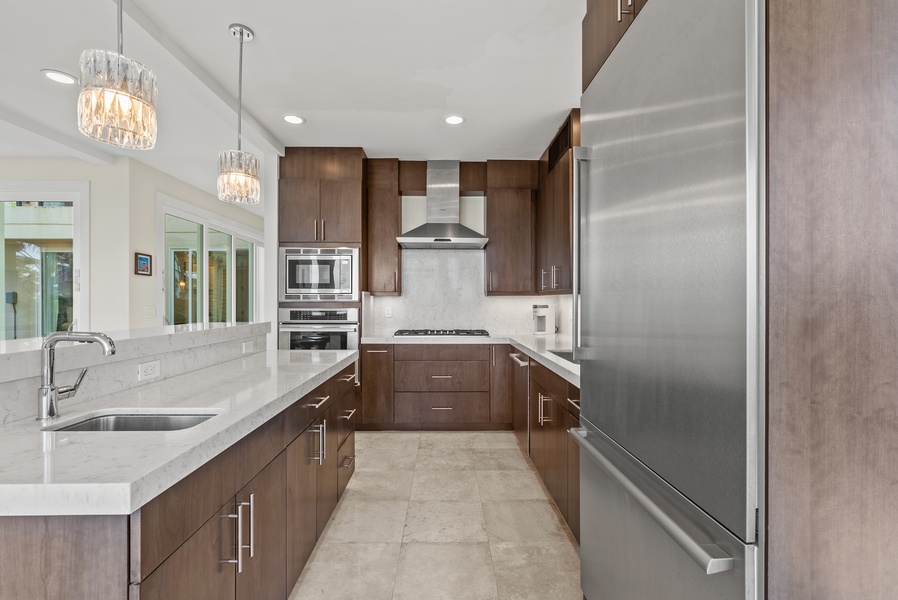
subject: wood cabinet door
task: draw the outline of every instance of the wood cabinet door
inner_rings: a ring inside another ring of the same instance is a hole
[[[137,594],[131,594],[141,600],[234,600],[236,591],[235,583],[236,565],[225,561],[236,559],[236,520],[228,516],[236,513],[233,500],[226,504],[154,571],[137,586]]]
[[[556,215],[553,202],[554,196],[554,179],[547,176],[542,193],[538,201],[537,250],[537,258],[535,272],[535,288],[537,293],[551,293],[551,269],[554,256],[554,249],[552,237]]]
[[[486,236],[490,239],[485,248],[486,280],[487,294],[532,294],[534,290],[533,272],[535,255],[534,206],[533,192],[529,189],[490,189],[486,201]]]
[[[394,419],[393,402],[394,385],[393,344],[384,344],[382,345],[363,345],[361,351],[362,411],[361,422],[365,424],[375,424],[392,423]]]
[[[398,361],[394,362],[394,387],[396,391],[439,392],[448,392],[477,391],[488,392],[490,388],[490,363],[486,361]]]
[[[338,430],[336,425],[338,414],[333,405],[315,424],[323,426],[323,447],[324,455],[317,468],[316,475],[316,536],[320,537],[338,501],[339,496],[338,485],[338,441]]]
[[[520,447],[523,452],[529,455],[530,451],[529,414],[529,357],[521,353],[515,353],[516,360],[512,359],[511,372],[512,385],[510,390],[513,407],[513,420],[514,430]],[[519,360],[524,364],[519,364]]]
[[[513,410],[510,386],[510,376],[513,365],[509,354],[512,348],[508,345],[491,345],[490,388],[490,423],[511,424],[513,419]]]
[[[287,533],[284,525],[286,518],[286,496],[284,491],[286,472],[286,454],[282,452],[237,493],[237,503],[243,503],[244,518],[242,535],[243,545],[243,570],[237,574],[236,587],[236,600],[283,600],[287,597],[286,556]]]
[[[399,295],[401,291],[401,249],[396,239],[401,233],[401,199],[397,190],[380,188],[370,188],[368,194],[368,290],[374,295]]]
[[[546,429],[541,418],[543,408],[546,404],[544,398],[548,396],[542,387],[531,380],[530,391],[530,457],[542,479],[545,481],[546,473],[546,454],[547,440]]]
[[[311,426],[299,435],[286,449],[286,520],[287,536],[286,589],[291,590],[297,581],[317,542],[317,478],[318,460],[317,455],[319,447],[318,436],[315,426]]]
[[[544,480],[548,489],[563,516],[567,521],[568,501],[567,462],[566,417],[570,414],[559,404],[558,399],[554,398],[544,404],[544,427],[547,431],[546,452],[546,471]]]
[[[572,248],[573,156],[573,151],[569,148],[556,165],[552,172],[557,172],[554,205],[555,216],[552,221],[553,231],[552,235],[554,276],[552,280],[554,292],[559,293],[570,292],[572,288]]]
[[[565,419],[565,436],[567,452],[567,509],[566,520],[574,536],[579,544],[580,538],[580,477],[579,473],[580,447],[567,431],[579,427],[579,419],[567,412]]]
[[[625,33],[635,17],[636,11],[632,1],[624,0],[587,0],[587,12],[582,24],[582,87],[584,92]],[[620,20],[618,20],[618,13],[620,9]]]
[[[280,179],[279,184],[278,216],[279,242],[284,243],[300,242],[304,243],[318,241],[319,200],[319,180],[299,179]]]
[[[321,221],[319,225],[319,241],[331,243],[362,243],[362,214],[363,192],[362,181],[354,179],[340,179],[336,180],[319,180],[319,213]]]

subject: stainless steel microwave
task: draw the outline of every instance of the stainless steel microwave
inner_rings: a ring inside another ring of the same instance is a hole
[[[280,248],[279,275],[280,301],[359,301],[359,248]]]

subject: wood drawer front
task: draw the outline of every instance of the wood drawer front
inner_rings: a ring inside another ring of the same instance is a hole
[[[395,393],[395,418],[397,423],[488,423],[490,419],[489,392],[446,392],[444,393]]]
[[[566,401],[568,389],[568,382],[558,375],[536,361],[531,360],[530,363],[531,376],[532,380],[540,385],[551,396],[562,402]]]
[[[394,366],[395,370],[394,379],[395,390],[400,392],[405,391],[434,392],[489,391],[490,377],[489,363],[485,361],[395,361]]]
[[[283,451],[286,446],[285,432],[286,412],[285,410],[234,445],[236,449],[235,470],[235,477],[232,495],[242,488]]]
[[[358,419],[359,412],[357,409],[355,392],[354,387],[345,393],[338,401],[335,406],[335,410],[333,418],[336,423],[333,424],[337,432],[337,445],[341,447],[355,429],[355,425]]]
[[[355,471],[355,433],[351,432],[339,449],[337,466],[338,472],[338,497],[342,497],[348,483]]]
[[[488,361],[490,356],[489,345],[473,344],[396,344],[394,348],[394,357],[396,361],[440,361],[444,360],[463,361]]]

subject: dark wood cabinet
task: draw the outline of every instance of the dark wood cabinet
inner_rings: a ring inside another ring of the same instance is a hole
[[[491,345],[490,350],[490,388],[489,392],[490,416],[489,420],[493,423],[510,424],[513,418],[513,410],[510,385],[510,378],[512,366],[512,361],[509,355],[512,348],[508,345]]]
[[[564,427],[567,455],[567,504],[566,513],[562,511],[572,533],[578,542],[580,541],[580,479],[579,475],[580,447],[572,437],[567,432],[571,429],[579,427],[580,423],[578,418],[569,412],[564,415]]]
[[[634,0],[587,0],[587,11],[582,23],[582,90],[585,91],[612,52],[631,24],[637,13],[638,8],[634,7]],[[646,0],[636,0],[636,4],[644,5]]]
[[[361,424],[389,424],[394,422],[393,405],[394,386],[393,381],[394,370],[393,345],[389,344],[362,345],[360,352],[361,356],[362,396],[362,409]]]
[[[394,364],[394,389],[398,392],[446,392],[479,391],[489,392],[490,386],[490,367],[488,361],[401,361],[397,360]]]
[[[513,426],[519,446],[525,454],[530,454],[529,430],[530,426],[529,419],[529,357],[521,353],[512,353],[509,357],[512,361],[510,377],[510,392],[513,408]]]
[[[368,289],[373,295],[399,295],[401,291],[401,249],[396,239],[401,233],[401,199],[399,191],[399,161],[395,159],[369,159],[368,164]]]
[[[537,161],[497,161],[487,161],[486,235],[490,240],[485,248],[485,287],[487,295],[528,295],[534,292],[533,270],[536,251],[535,233],[536,197],[539,185]]]
[[[320,243],[361,244],[365,237],[365,208],[366,193],[364,164],[366,157],[361,148],[286,148],[284,157],[280,158],[280,172],[278,210],[279,243]]]
[[[236,500],[243,507],[244,517],[242,539],[244,545],[242,572],[238,572],[236,582],[236,600],[283,600],[288,594],[285,562],[287,537],[285,528],[286,510],[285,477],[287,460],[285,452],[281,452],[276,458],[237,493]]]
[[[286,500],[287,558],[286,575],[287,589],[291,590],[298,579],[317,542],[317,477],[319,440],[317,428],[310,427],[298,436],[286,449]]]
[[[132,585],[129,597],[133,600],[236,600],[235,578],[236,574],[236,507],[233,498],[214,514],[167,559],[138,585]]]
[[[353,430],[340,447],[338,451],[338,498],[342,496],[355,470],[355,433]]]
[[[551,401],[545,390],[531,378],[529,410],[530,449],[529,456],[544,482],[546,478],[548,434],[543,419],[543,413],[546,403]]]
[[[567,149],[547,174],[544,196],[540,198],[539,256],[537,274],[538,292],[551,294],[571,292],[572,286],[572,176],[572,149]]]
[[[316,472],[316,536],[320,536],[335,508],[339,498],[337,470],[337,453],[338,449],[335,425],[334,411],[330,409],[311,426],[318,431],[319,455]]]

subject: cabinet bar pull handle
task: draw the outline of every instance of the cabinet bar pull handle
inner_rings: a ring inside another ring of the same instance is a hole
[[[398,292],[398,272],[394,270],[394,279],[393,284],[394,282],[393,290],[391,291]]]
[[[633,12],[630,10],[623,10],[622,5],[623,0],[617,0],[617,22],[622,22],[622,14],[630,14]],[[631,2],[628,0],[628,6],[631,6]]]
[[[545,395],[547,396],[541,396],[541,407],[542,409],[544,403],[548,401],[551,401],[551,396]],[[543,407],[542,413],[543,417],[542,418],[542,424],[543,424],[551,422],[551,419],[545,416],[545,411]]]
[[[574,400],[570,398],[567,398],[567,402],[579,410],[580,408],[580,401],[578,400]]]
[[[367,353],[386,353],[389,351],[387,350],[366,350]]]
[[[518,366],[523,367],[528,367],[529,365],[528,363],[520,359],[518,354],[512,353],[508,355],[516,362]]]
[[[431,410],[453,410],[453,407],[432,407]]]
[[[355,455],[349,455],[351,456],[347,456],[347,459],[341,467],[343,468],[347,468],[347,469],[351,467],[355,459]]]
[[[316,218],[314,221],[314,240],[318,242],[318,221]]]
[[[432,375],[431,378],[434,379],[451,379],[454,377],[451,375]]]
[[[339,379],[340,382],[347,382],[351,381],[355,378],[356,374],[349,374]]]
[[[251,493],[249,497],[249,503],[240,503],[249,506],[250,516],[249,530],[250,534],[250,542],[248,546],[246,546],[249,550],[251,559],[254,557],[254,528],[254,493]]]
[[[325,229],[325,225],[326,221],[322,219],[321,224],[321,241],[325,241],[326,240]]]
[[[491,358],[492,366],[494,367],[496,366],[495,353],[495,346],[491,346]]]
[[[541,290],[545,290],[546,288],[545,281],[545,277],[546,271],[543,269],[541,269],[541,275],[540,284]]]
[[[242,573],[243,559],[242,555],[243,545],[242,529],[243,525],[243,509],[244,503],[235,502],[236,513],[232,514],[222,515],[223,518],[236,519],[237,521],[237,547],[236,545],[237,558],[224,560],[222,562],[226,564],[237,564],[237,573]]]
[[[327,425],[326,418],[322,423],[322,433],[320,441],[322,450],[322,455],[321,464],[323,464],[323,461],[326,460],[326,453],[327,445],[326,447]]]
[[[488,291],[492,291],[493,289],[492,277],[492,273],[490,270],[489,274],[488,283]]]
[[[312,403],[306,405],[306,407],[308,407],[316,409],[320,408],[323,404],[328,401],[330,397],[329,395],[325,397],[316,397],[316,400],[320,400],[321,401],[316,404]]]
[[[319,425],[314,428],[316,433],[319,437],[318,447],[318,451],[312,459],[318,461],[319,466],[323,466],[324,455],[324,442],[323,444],[324,436],[324,432],[323,425]]]
[[[543,395],[540,393],[538,393],[538,424],[541,425],[543,424]]]
[[[351,419],[354,414],[356,413],[356,409],[352,409],[349,413],[350,414],[341,417],[339,418],[347,419],[347,420]]]

